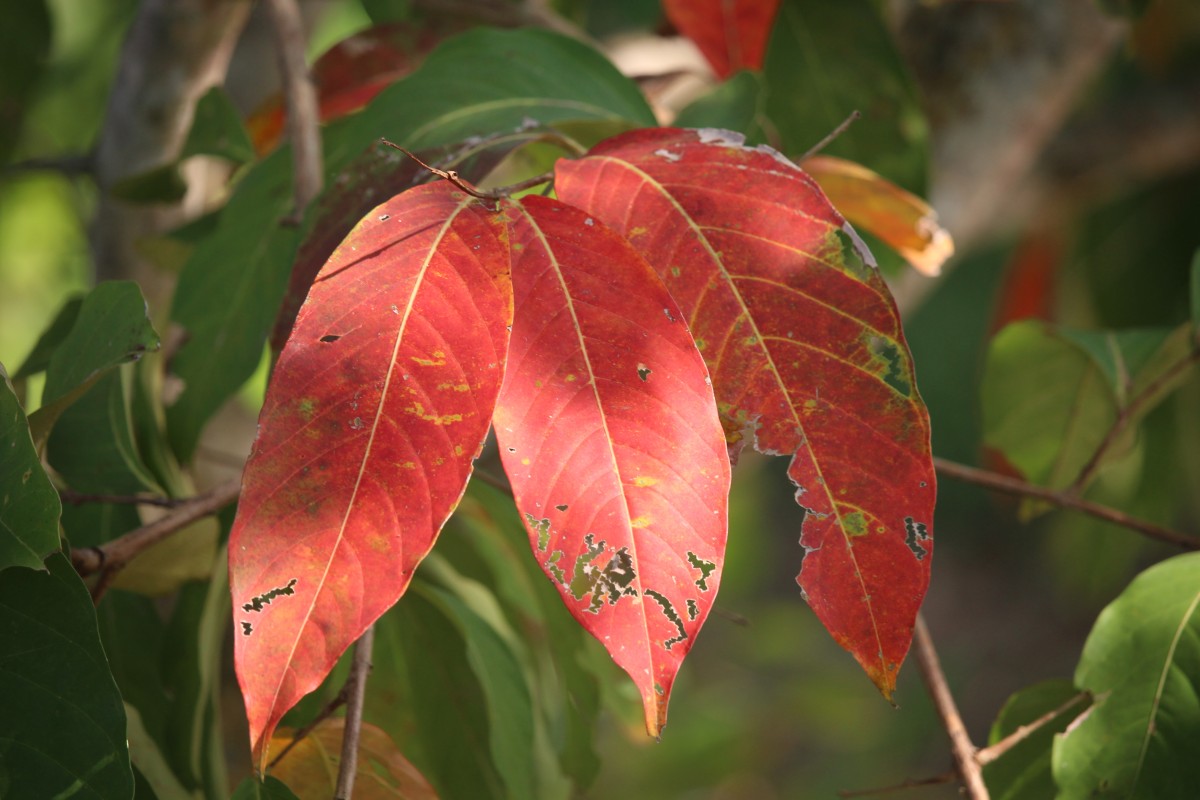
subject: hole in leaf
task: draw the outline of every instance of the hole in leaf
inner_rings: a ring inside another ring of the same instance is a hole
[[[554,506],[558,511],[563,512],[567,511],[569,507],[566,503]]]
[[[905,542],[914,555],[919,560],[923,560],[929,551],[926,548],[921,546],[920,541],[928,540],[929,536],[927,526],[923,523],[915,521],[912,517],[904,517],[906,536]]]
[[[288,596],[296,594],[294,588],[297,583],[297,579],[293,578],[286,586],[272,589],[267,592],[252,598],[251,601],[242,606],[244,611],[249,612],[261,612],[266,605],[270,605],[273,600],[281,596]]]
[[[647,381],[652,371],[652,370],[643,364],[638,364],[637,368],[637,372],[639,377],[643,382]]]
[[[687,558],[690,565],[701,572],[701,577],[695,580],[695,585],[702,591],[708,591],[707,579],[716,569],[716,563],[702,559],[693,552],[687,551]]]
[[[240,622],[242,629],[242,634],[246,636],[251,635],[253,631],[253,627],[251,623],[247,621],[242,621]]]
[[[536,532],[538,539],[538,550],[544,552],[548,546],[550,533],[550,521],[547,517],[539,520],[534,517],[530,514],[526,513],[525,518],[528,525]]]
[[[320,340],[321,343],[332,343],[337,341],[342,337],[339,335],[332,334],[328,334],[321,337]]]
[[[658,603],[667,619],[675,625],[679,635],[663,642],[666,649],[670,650],[674,644],[681,642],[687,639],[687,634],[681,619],[675,610],[670,600],[660,593],[651,589],[644,590],[645,595],[651,597]]]

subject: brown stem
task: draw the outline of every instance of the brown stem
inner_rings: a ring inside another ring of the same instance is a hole
[[[855,109],[850,115],[837,126],[832,131],[811,147],[797,159],[797,163],[813,156],[820,152],[839,137],[856,121],[861,118],[861,113]]]
[[[1188,550],[1200,550],[1200,539],[1164,527],[1132,516],[1118,510],[1061,491],[1057,491],[1034,485],[1019,479],[935,457],[933,461],[938,472],[942,475],[1010,494],[1041,499],[1060,507],[1073,509],[1105,521],[1120,525],[1154,539]]]
[[[323,168],[317,93],[309,72],[305,56],[305,38],[301,14],[296,0],[264,0],[275,35],[286,100],[288,133],[292,148],[294,209],[287,222],[298,225],[309,204],[321,192]]]
[[[268,765],[268,770],[274,768],[293,748],[307,737],[319,725],[331,716],[338,709],[347,703],[349,683],[348,680],[335,697],[330,700],[308,723],[296,730],[289,742],[272,758]]]
[[[939,785],[952,782],[957,778],[957,771],[950,770],[941,774],[920,779],[907,779],[900,783],[886,786],[857,790],[838,790],[838,797],[847,798],[866,797],[893,793],[919,787]]]
[[[1030,723],[1020,726],[1010,734],[994,744],[979,750],[975,753],[975,760],[981,767],[985,766],[999,758],[1028,737],[1076,705],[1082,700],[1088,699],[1090,695],[1086,692],[1081,692],[1053,710],[1043,715]]]
[[[1127,404],[1119,410],[1116,418],[1103,439],[1072,483],[1064,492],[1069,495],[1078,495],[1085,489],[1097,472],[1104,455],[1117,439],[1136,418],[1146,404],[1154,400],[1161,390],[1200,359],[1200,349],[1194,349],[1162,373],[1158,378],[1151,382]]]
[[[347,696],[347,706],[340,764],[334,800],[351,800],[357,768],[357,754],[362,722],[362,715],[367,677],[371,667],[371,657],[375,630],[373,624],[363,634],[356,645],[349,678],[346,685]]]
[[[982,778],[981,766],[975,760],[976,748],[972,742],[959,713],[943,673],[926,624],[922,616],[918,613],[914,633],[914,647],[920,672],[951,742],[952,752],[958,772],[967,796],[973,800],[989,800],[989,794]]]
[[[180,502],[172,511],[161,518],[99,546],[72,549],[70,555],[72,563],[79,574],[85,576],[99,572],[100,577],[93,591],[93,597],[98,600],[119,571],[132,559],[146,549],[201,518],[211,515],[236,499],[240,490],[240,479],[235,478],[225,482],[204,493]]]

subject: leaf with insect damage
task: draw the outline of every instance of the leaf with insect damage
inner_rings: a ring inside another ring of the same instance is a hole
[[[917,392],[912,365],[893,300],[877,270],[861,261],[856,236],[808,175],[771,149],[744,147],[739,136],[722,131],[642,130],[608,140],[577,161],[559,161],[555,187],[561,199],[584,209],[618,230],[655,266],[680,307],[712,374],[719,408],[734,454],[748,435],[761,453],[793,456],[788,473],[805,514],[800,541],[806,552],[798,581],[810,605],[836,640],[854,655],[886,697],[892,694],[898,669],[910,645],[914,620],[928,585],[935,486],[927,411]]]
[[[556,201],[533,196],[506,206],[512,227],[516,311],[508,371],[494,417],[498,446],[536,557],[577,621],[599,640],[640,689],[648,732],[657,736],[664,725],[671,685],[712,605],[718,588],[725,544],[729,464],[706,369],[679,310],[650,265],[621,238],[595,218]]]
[[[260,420],[260,431],[245,471],[239,511],[230,538],[230,576],[236,632],[235,662],[247,709],[255,762],[263,765],[267,741],[283,714],[322,680],[348,645],[400,597],[461,495],[486,434],[503,371],[512,306],[508,248],[500,216],[446,183],[415,188],[374,209],[349,235],[318,275],[273,375]]]

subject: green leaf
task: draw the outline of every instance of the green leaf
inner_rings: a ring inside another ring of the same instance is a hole
[[[1051,751],[1054,735],[1062,731],[1087,705],[1086,698],[1067,680],[1051,680],[1023,689],[1010,697],[994,722],[989,737],[989,745],[994,745],[1021,727],[1032,723],[1049,713],[1058,712],[1054,717],[994,761],[984,767],[983,775],[993,800],[1053,800],[1056,790],[1051,773]]]
[[[1200,740],[1200,605],[1200,552],[1172,558],[1141,573],[1122,594],[1101,613],[1085,645],[1075,676],[1076,685],[1094,696],[1094,707],[1054,741],[1053,773],[1063,798],[1105,797],[1171,800],[1191,796],[1200,784],[1200,761],[1194,757],[1196,741]]]
[[[0,658],[5,678],[0,684],[0,746],[6,773],[0,776],[0,795],[15,790],[29,798],[83,797],[127,800],[133,793],[133,779],[126,742],[126,719],[122,702],[101,647],[94,609],[88,592],[65,556],[54,554],[47,561],[48,573],[12,567],[0,574]]]
[[[757,144],[767,141],[762,125],[764,117],[765,86],[762,76],[757,73],[743,70],[717,85],[713,90],[697,99],[680,111],[673,124],[685,128],[714,128],[738,131],[746,135],[748,143]]]
[[[250,137],[242,123],[241,116],[227,95],[220,87],[214,86],[199,99],[196,106],[193,123],[181,152],[180,159],[196,155],[213,155],[222,157],[239,164],[252,161],[257,157]]]
[[[115,281],[100,284],[84,298],[74,325],[54,350],[48,361],[41,408],[32,416],[30,424],[35,444],[44,443],[51,429],[63,411],[82,396],[106,371],[123,363],[136,360],[146,352],[159,347],[159,339],[149,320],[145,301],[137,284],[131,281]]]
[[[83,300],[83,295],[68,298],[53,321],[42,334],[22,365],[12,377],[15,381],[47,369],[53,352],[66,337],[76,322]]]
[[[262,783],[252,776],[246,778],[240,783],[231,796],[231,800],[299,800],[293,792],[282,782],[270,776],[266,776]]]
[[[58,494],[44,471],[32,440],[27,420],[7,375],[0,365],[0,454],[0,518],[0,569],[19,566],[39,570],[43,569],[43,558],[59,549],[59,521],[61,507]]]
[[[1137,423],[1187,377],[1193,355],[1186,326],[1171,330],[1141,330],[1114,332],[1074,332],[1030,320],[1009,325],[992,340],[982,385],[984,442],[997,450],[1031,482],[1054,488],[1070,486],[1103,442],[1121,413],[1126,419],[1123,435],[1107,448],[1098,466],[1110,465],[1129,452],[1135,440]]]
[[[123,365],[104,375],[79,399],[63,412],[56,422],[47,443],[47,455],[49,462],[69,486],[76,491],[89,493],[130,494],[145,491],[160,494],[164,491],[144,463],[135,440],[131,403],[135,374],[133,365]]]
[[[426,569],[436,577],[453,584],[468,600],[446,590],[429,586],[424,595],[453,622],[463,636],[467,646],[467,659],[484,692],[488,714],[490,750],[493,762],[504,780],[510,797],[535,797],[535,773],[533,702],[524,671],[508,642],[517,640],[503,621],[494,599],[483,586],[456,575],[448,564],[432,555],[426,561]],[[481,606],[486,618],[475,610]]]
[[[176,162],[171,162],[119,179],[108,189],[111,195],[128,203],[138,204],[175,203],[183,199],[187,192],[187,185]]]
[[[361,111],[328,127],[324,135],[327,184],[382,135],[413,149],[452,143],[474,136],[511,132],[531,122],[546,124],[583,120],[611,120],[652,126],[656,121],[636,86],[595,51],[569,38],[537,30],[500,31],[480,28],[445,41],[414,74],[390,86]],[[291,212],[290,149],[283,148],[252,167],[238,185],[215,230],[192,254],[178,283],[171,318],[185,329],[188,338],[171,365],[184,389],[167,413],[169,438],[180,461],[189,461],[204,424],[254,371],[286,287],[288,274],[301,240],[308,228],[282,222]]]
[[[96,608],[100,637],[114,678],[126,705],[134,707],[139,714],[139,723],[146,734],[161,745],[164,740],[169,699],[163,685],[161,667],[164,640],[163,625],[153,601],[148,598],[116,589],[110,589]]]
[[[127,733],[131,761],[159,800],[199,800],[200,794],[188,792],[171,770],[154,740],[145,728],[137,709],[126,702],[125,707],[128,722]]]
[[[783,0],[768,47],[764,71],[767,88],[766,113],[779,131],[785,153],[798,156],[823,139],[857,109],[863,116],[823,152],[857,161],[917,194],[923,195],[926,181],[928,127],[920,107],[917,92],[872,0],[845,0],[836,3],[823,0]]]

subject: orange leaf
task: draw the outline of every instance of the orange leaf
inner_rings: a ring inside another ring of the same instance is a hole
[[[939,225],[936,212],[920,198],[857,163],[836,157],[819,155],[808,158],[800,165],[818,182],[833,206],[855,225],[874,235],[905,258],[913,268],[925,275],[938,275],[944,262],[953,255],[954,247],[950,234]]]

